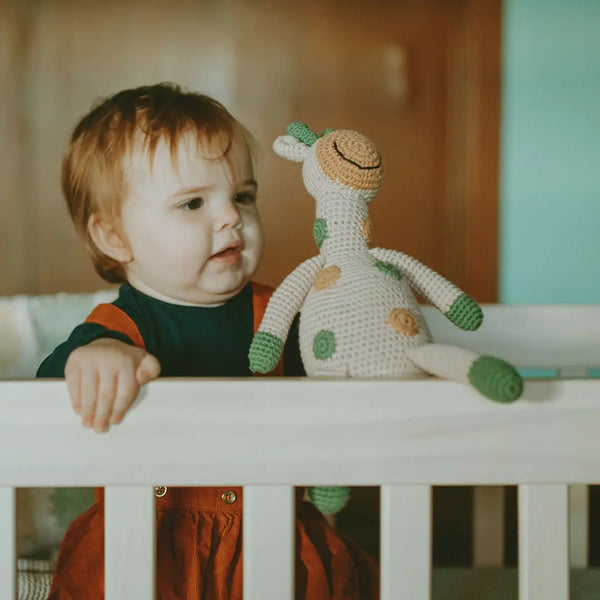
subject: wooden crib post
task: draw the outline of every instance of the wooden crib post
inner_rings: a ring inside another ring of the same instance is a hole
[[[244,600],[294,600],[294,535],[295,529],[294,490],[292,486],[278,485],[244,486],[243,538],[244,548]]]
[[[0,489],[0,598],[16,598],[16,537],[15,518],[16,514],[15,505],[15,488],[11,487],[3,486]]]
[[[135,598],[141,600],[155,600],[155,496],[151,487],[119,486],[105,487],[105,600],[127,600]]]
[[[589,519],[589,504],[588,485],[576,484],[569,486],[569,554],[571,567],[578,568],[586,568],[588,564]]]
[[[519,537],[519,600],[567,600],[569,596],[568,523],[568,494],[567,485],[559,484],[518,485]]]
[[[504,563],[504,515],[505,491],[503,486],[475,486],[473,492],[473,563],[475,567],[501,567]]]
[[[429,600],[431,596],[432,518],[432,488],[428,485],[383,485],[381,492],[381,600]]]

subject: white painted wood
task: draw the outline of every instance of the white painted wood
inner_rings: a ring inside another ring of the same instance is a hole
[[[16,541],[15,518],[16,514],[15,499],[15,489],[11,487],[3,486],[0,489],[0,598],[16,598]]]
[[[102,436],[83,428],[71,410],[64,382],[0,382],[0,485],[28,486],[63,485],[154,485],[155,481],[167,485],[226,485],[230,482],[287,485],[312,482],[316,485],[447,484],[598,483],[600,479],[600,384],[599,380],[527,381],[524,397],[510,406],[491,402],[466,386],[446,381],[345,381],[268,378],[252,380],[159,380],[148,385],[138,405],[127,416],[123,423]]]
[[[600,329],[600,305],[541,305],[535,306],[513,305],[483,305],[484,323],[477,332],[464,332],[458,329],[438,311],[430,307],[424,307],[424,314],[437,341],[441,343],[454,343],[484,354],[492,354],[511,361],[520,367],[568,367],[599,366],[599,342],[597,333]]]
[[[431,486],[423,485],[387,485],[381,487],[381,600],[427,600],[431,599],[432,523],[432,493]]]
[[[504,566],[504,545],[505,541],[504,528],[504,516],[505,490],[503,486],[475,486],[473,500],[473,565],[479,567]]]
[[[105,488],[105,600],[129,600],[133,598],[141,600],[155,600],[155,496],[151,487],[111,486]]]
[[[569,596],[568,527],[568,491],[566,485],[550,484],[537,484],[535,485],[520,485],[518,491],[519,531],[519,600],[567,600]]]
[[[290,486],[244,486],[243,538],[244,548],[244,600],[294,600],[294,548],[295,516],[294,488]]]
[[[574,366],[558,367],[559,374],[560,378],[569,379],[582,379],[587,377],[587,368],[585,365],[581,366]],[[600,362],[600,357],[597,361]]]
[[[569,487],[569,558],[571,567],[576,568],[586,568],[588,564],[589,519],[589,505],[588,486],[582,485],[573,485]]]

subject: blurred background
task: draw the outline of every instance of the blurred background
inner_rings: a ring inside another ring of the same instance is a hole
[[[589,0],[358,0],[200,0],[188,1],[0,0],[0,251],[2,258],[0,295],[87,291],[106,287],[93,270],[73,231],[60,192],[60,164],[72,127],[95,100],[126,88],[168,80],[216,97],[256,134],[261,150],[258,167],[259,197],[268,246],[258,279],[274,285],[316,249],[312,239],[313,203],[303,188],[299,166],[275,157],[270,145],[290,121],[305,121],[316,132],[330,127],[358,129],[376,141],[382,153],[386,172],[384,187],[372,205],[375,245],[406,251],[443,274],[481,302],[532,303],[599,303],[600,295],[600,2]],[[445,548],[442,535],[434,545],[438,562],[451,564],[469,560],[469,491],[439,488],[436,492],[436,530],[465,541],[463,554]],[[376,554],[372,531],[376,491],[363,489],[340,522],[357,533]],[[598,561],[598,540],[593,539],[590,559]]]
[[[186,1],[0,0],[0,250],[4,258],[0,281],[0,294],[89,291],[104,287],[81,248],[66,216],[59,184],[60,162],[72,127],[95,100],[125,88],[168,80],[217,97],[257,135],[261,149],[258,176],[268,247],[259,279],[275,285],[302,260],[316,252],[311,236],[314,204],[304,191],[299,167],[274,156],[270,145],[290,121],[302,120],[318,132],[327,127],[359,129],[379,144],[386,169],[384,188],[372,206],[376,245],[407,251],[448,277],[481,302],[538,303],[600,301],[599,235],[600,225],[600,46],[596,36],[600,22],[600,2],[589,0],[384,0],[370,2],[323,0]]]

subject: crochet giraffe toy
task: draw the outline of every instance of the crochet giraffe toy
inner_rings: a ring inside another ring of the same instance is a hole
[[[450,321],[463,330],[476,330],[484,320],[481,308],[474,300],[435,272],[409,255],[392,250],[368,247],[373,228],[368,215],[368,205],[381,187],[383,176],[381,156],[373,142],[360,133],[349,130],[326,130],[320,138],[303,123],[291,123],[287,129],[287,135],[278,137],[273,144],[274,151],[283,158],[303,164],[303,177],[306,190],[316,199],[316,218],[312,231],[320,253],[299,265],[274,292],[250,348],[249,357],[251,371],[267,373],[277,365],[294,316],[300,311],[299,337],[302,360],[308,376],[361,377],[414,377],[429,374],[471,384],[485,396],[500,402],[514,402],[522,392],[522,378],[512,366],[498,358],[478,355],[462,348],[434,343],[412,289],[440,310]]]

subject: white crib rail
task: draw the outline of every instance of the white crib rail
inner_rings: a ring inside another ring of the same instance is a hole
[[[541,525],[566,521],[566,484],[600,483],[600,381],[528,381],[524,398],[509,407],[490,402],[463,385],[440,381],[243,380],[160,380],[148,386],[141,401],[122,424],[103,436],[82,428],[70,409],[64,382],[0,382],[0,487],[0,510],[0,557],[10,557],[0,563],[0,597],[10,598],[14,590],[14,551],[6,540],[14,534],[10,521],[14,507],[10,486],[108,486],[107,514],[121,541],[107,542],[107,600],[130,598],[130,586],[144,581],[145,588],[136,588],[135,598],[153,598],[150,492],[153,485],[248,485],[249,501],[245,509],[245,567],[254,574],[246,577],[246,600],[284,600],[291,597],[291,485],[382,485],[382,599],[425,599],[430,596],[430,485],[528,485],[520,492],[527,509],[520,514],[521,596],[527,600],[562,600],[568,576],[566,529],[561,524],[549,543]],[[558,585],[535,587],[541,571],[551,570]],[[110,498],[116,499],[121,518],[110,516]]]

